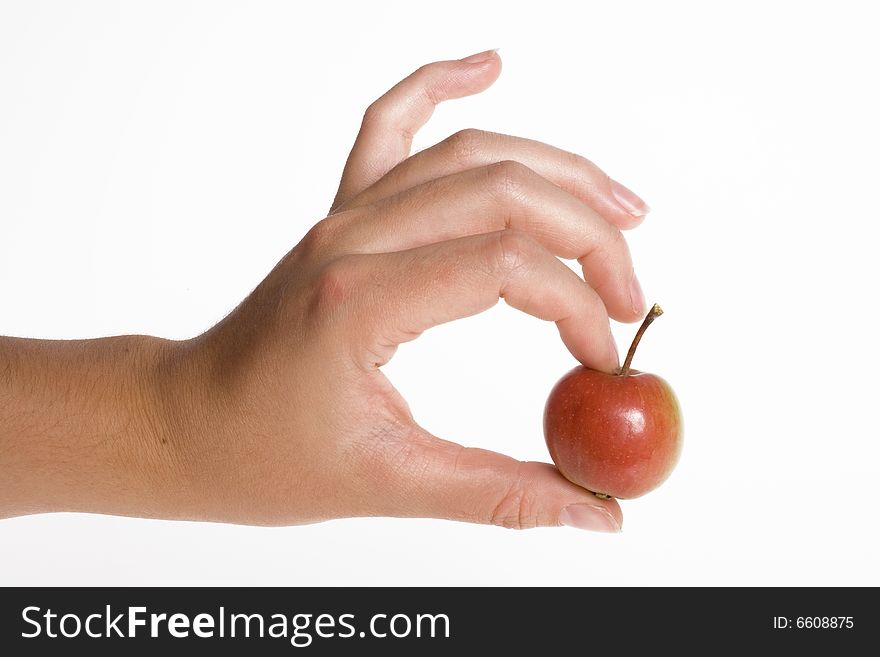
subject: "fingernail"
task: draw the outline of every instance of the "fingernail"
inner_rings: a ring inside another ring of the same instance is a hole
[[[580,503],[567,506],[559,514],[559,524],[584,530],[614,533],[620,532],[621,527],[614,517],[603,507]]]
[[[633,273],[630,286],[631,302],[635,314],[640,315],[644,313],[646,303],[644,294],[638,279],[634,273]]]
[[[460,61],[465,63],[472,64],[482,63],[488,60],[494,56],[498,49],[492,49],[486,51],[469,56],[461,59]]]
[[[616,181],[612,180],[611,184],[613,195],[620,205],[629,213],[635,217],[644,217],[650,210],[649,206],[637,195],[626,187]]]

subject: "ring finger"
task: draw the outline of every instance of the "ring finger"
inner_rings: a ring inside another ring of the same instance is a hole
[[[634,193],[610,177],[596,165],[584,157],[533,140],[477,130],[469,129],[456,133],[445,140],[402,161],[376,182],[346,202],[343,209],[366,205],[396,194],[436,178],[506,160],[520,162],[586,203],[611,223],[622,229],[633,228],[640,223],[649,210],[647,204]]]

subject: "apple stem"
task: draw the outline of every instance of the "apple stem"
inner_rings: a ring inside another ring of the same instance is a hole
[[[636,334],[626,356],[623,366],[620,370],[619,375],[624,376],[628,375],[630,370],[631,364],[637,347],[644,333],[649,325],[658,317],[663,314],[663,310],[659,305],[655,303],[648,313]]]

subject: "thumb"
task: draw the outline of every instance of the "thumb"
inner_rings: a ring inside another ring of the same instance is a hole
[[[421,434],[404,467],[398,469],[396,477],[402,479],[395,488],[399,493],[393,515],[411,517],[429,517],[497,525],[515,529],[564,525],[601,532],[619,532],[622,525],[622,513],[616,499],[601,500],[590,492],[570,482],[551,464],[535,462],[522,462],[496,452],[467,447],[437,438],[420,429]]]

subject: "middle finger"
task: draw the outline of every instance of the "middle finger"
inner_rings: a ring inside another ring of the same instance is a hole
[[[641,317],[645,302],[635,276],[629,250],[620,232],[586,204],[517,162],[507,161],[436,179],[367,207],[332,216],[326,220],[335,224],[334,251],[369,253],[397,251],[466,236],[513,228],[529,233],[556,256],[578,260],[582,266],[586,282],[600,295],[612,317],[621,321],[635,321]]]

